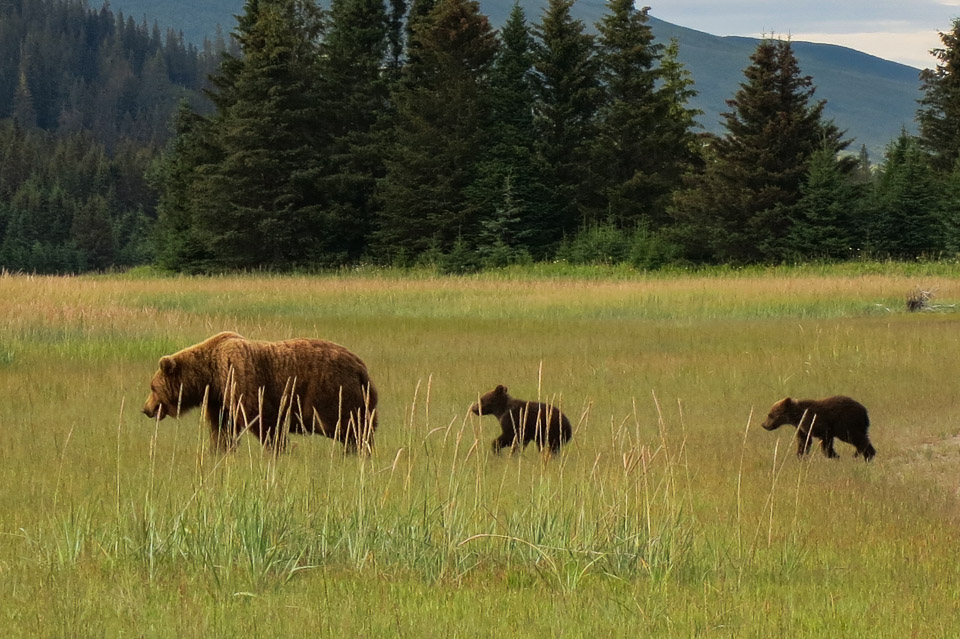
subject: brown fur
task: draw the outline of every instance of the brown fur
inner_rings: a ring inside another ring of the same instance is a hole
[[[149,417],[159,419],[201,406],[206,400],[206,413],[215,446],[228,449],[234,447],[239,436],[249,428],[264,444],[281,450],[285,443],[288,419],[290,432],[319,433],[343,443],[349,451],[368,451],[373,443],[373,433],[377,426],[377,392],[362,361],[343,346],[327,341],[314,339],[295,339],[273,342],[248,340],[235,333],[222,332],[202,342],[160,359],[143,412]]]
[[[495,389],[483,395],[471,408],[472,412],[479,415],[494,415],[501,422],[502,434],[492,442],[492,451],[498,454],[502,448],[509,447],[515,451],[534,441],[541,450],[546,444],[554,454],[560,450],[561,445],[569,441],[572,435],[571,425],[567,417],[557,408],[551,405],[539,402],[529,402],[510,397],[506,386],[498,385]]]
[[[840,457],[834,450],[833,442],[835,438],[853,445],[857,450],[856,456],[863,455],[864,459],[870,460],[876,453],[868,437],[869,419],[866,408],[858,402],[846,396],[835,396],[818,400],[794,400],[788,397],[774,404],[762,426],[768,430],[773,430],[785,424],[795,425],[797,429],[798,457],[808,453],[813,436],[821,440],[821,449],[826,456],[831,458]]]

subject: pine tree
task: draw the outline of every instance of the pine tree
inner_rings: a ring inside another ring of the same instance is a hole
[[[155,251],[157,263],[161,268],[187,272],[203,272],[213,267],[213,254],[210,247],[211,239],[203,230],[199,221],[199,212],[204,204],[198,198],[198,186],[203,168],[215,165],[222,156],[213,145],[209,121],[196,114],[186,103],[181,103],[174,121],[175,135],[166,149],[150,169],[149,180],[159,194],[157,206],[157,226],[155,232]]]
[[[594,213],[594,222],[601,218],[622,228],[634,226],[641,221],[649,221],[659,198],[663,196],[664,187],[659,184],[659,155],[666,150],[658,148],[657,129],[666,116],[666,104],[657,94],[658,71],[657,66],[663,46],[654,42],[654,36],[648,21],[648,7],[638,9],[632,0],[608,0],[606,14],[597,25],[599,33],[598,54],[604,99],[598,115],[597,134],[593,150],[592,166],[603,167],[601,180],[602,209]]]
[[[745,72],[746,80],[728,104],[732,110],[725,114],[726,135],[713,140],[705,173],[687,190],[676,195],[673,209],[678,221],[681,238],[691,256],[736,262],[777,261],[791,256],[791,224],[813,153],[822,147],[836,153],[848,145],[835,125],[821,118],[825,101],[811,103],[814,90],[810,76],[802,76],[789,41],[764,40],[757,47]],[[844,162],[844,173],[852,169],[854,161]]]
[[[399,79],[401,70],[404,46],[404,19],[407,9],[407,0],[390,0],[390,9],[388,17],[388,49],[389,55],[388,62],[389,78],[392,83]]]
[[[373,198],[377,179],[385,173],[378,146],[378,124],[386,109],[389,97],[388,78],[381,72],[388,53],[390,26],[384,0],[333,0],[323,50],[322,74],[324,123],[329,135],[324,146],[325,163],[320,169],[319,187],[323,203],[319,222],[324,230],[317,248],[323,262],[335,265],[357,260],[365,250],[367,241],[373,230],[375,210]]]
[[[845,169],[845,163],[838,159],[835,149],[826,146],[813,154],[809,160],[807,177],[801,187],[801,197],[795,209],[790,232],[790,250],[796,260],[807,260],[813,258],[848,259],[854,256],[856,250],[863,248],[863,227],[858,215],[864,189],[855,185],[853,177]]]
[[[944,228],[944,248],[954,255],[960,255],[960,163],[950,173],[941,178],[943,191],[941,203],[942,209],[942,220]]]
[[[533,118],[534,98],[531,85],[533,39],[527,26],[523,9],[515,3],[508,19],[500,33],[500,47],[491,69],[488,101],[490,108],[490,126],[487,134],[488,150],[478,164],[476,181],[467,189],[471,202],[477,208],[484,227],[495,226],[502,220],[504,205],[508,202],[511,231],[508,238],[498,236],[506,251],[527,250],[541,258],[547,255],[547,246],[541,239],[549,235],[549,223],[543,203],[549,199],[549,193],[542,182],[541,167],[536,154],[537,136]],[[487,240],[480,239],[480,245],[487,246]]]
[[[862,185],[871,185],[873,182],[873,168],[867,148],[863,143],[858,154],[856,165],[852,173],[852,178],[855,184]]]
[[[545,184],[552,194],[549,205],[549,224],[543,242],[556,244],[566,234],[571,234],[589,219],[591,208],[596,206],[596,188],[589,158],[595,135],[595,118],[601,97],[598,75],[598,63],[594,50],[594,37],[586,32],[583,22],[571,16],[572,0],[549,0],[539,24],[535,27],[534,66],[533,87],[537,99],[535,116],[539,137],[538,151],[544,166]]]
[[[917,114],[920,130],[920,139],[923,146],[930,154],[933,165],[937,171],[944,173],[952,171],[960,158],[960,18],[955,18],[950,31],[939,35],[944,47],[933,49],[932,54],[937,60],[937,69],[926,69],[921,72],[922,90],[924,95],[920,100],[920,108]]]
[[[100,196],[95,196],[85,203],[74,218],[71,235],[84,260],[86,269],[103,270],[114,264],[115,250],[112,222],[107,200]]]
[[[871,208],[867,222],[869,244],[872,251],[879,256],[901,258],[912,258],[935,255],[946,248],[948,226],[944,226],[944,195],[941,182],[931,167],[930,158],[916,138],[903,131],[899,137],[888,145],[884,163],[878,174]]]
[[[419,39],[413,36],[420,22],[429,21],[431,12],[438,3],[438,0],[411,0],[408,6],[405,32],[406,40],[405,44],[406,64],[416,67],[419,63],[419,50],[421,43]],[[411,79],[408,73],[407,79]],[[394,8],[395,13],[398,8]],[[394,40],[398,40],[395,35]]]
[[[656,154],[661,155],[660,164],[661,183],[668,185],[670,192],[661,204],[661,215],[665,214],[673,191],[680,187],[683,176],[691,172],[699,172],[703,167],[702,144],[701,135],[696,131],[701,128],[696,119],[704,112],[688,105],[697,95],[691,74],[679,60],[679,43],[675,37],[666,47],[660,60],[660,88],[657,96],[665,102],[665,115],[658,123],[658,140]],[[668,216],[662,219],[665,223],[670,221]]]
[[[27,82],[25,73],[21,73],[16,92],[14,96],[12,118],[17,125],[23,128],[32,128],[37,126],[37,116],[31,92]]]
[[[312,0],[247,0],[235,34],[244,54],[241,59],[226,56],[210,96],[218,112],[211,119],[212,138],[220,156],[219,162],[203,167],[197,189],[196,221],[212,252],[212,266],[220,268],[280,268],[311,263],[323,228],[318,224],[319,199],[314,168],[321,163],[321,144],[325,131],[319,116],[317,84],[321,24],[319,10]]]
[[[410,46],[418,53],[408,61],[395,96],[397,113],[392,145],[386,152],[387,175],[379,185],[378,196],[382,206],[375,235],[378,255],[394,260],[398,254],[414,256],[429,248],[435,241],[441,250],[448,250],[458,238],[473,238],[479,223],[477,212],[468,201],[465,189],[474,182],[477,158],[484,155],[489,112],[486,100],[488,71],[496,50],[496,41],[488,20],[479,11],[479,4],[472,0],[441,0],[427,17],[413,22]]]
[[[675,40],[666,48],[655,42],[648,18],[649,8],[637,9],[632,0],[608,0],[608,12],[599,25],[599,55],[605,100],[599,111],[598,134],[594,149],[592,165],[601,167],[602,210],[597,215],[621,228],[631,228],[642,225],[649,229],[658,229],[669,221],[665,211],[672,192],[680,186],[681,176],[695,166],[698,160],[696,137],[693,132],[698,111],[686,105],[695,94],[690,77],[678,59],[678,46]]]
[[[523,242],[523,235],[530,229],[525,227],[525,209],[517,200],[514,194],[513,182],[509,174],[504,180],[502,200],[491,215],[482,220],[477,243],[477,251],[484,266],[491,267],[502,267],[528,258],[529,254]]]

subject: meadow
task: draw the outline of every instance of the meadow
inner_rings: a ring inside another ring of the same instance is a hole
[[[613,268],[566,270],[547,266],[460,277],[372,269],[317,276],[167,277],[146,273],[57,278],[0,274],[0,635],[7,637],[275,637],[279,636],[414,637],[851,637],[960,636],[960,501],[960,402],[960,306],[960,269],[953,265],[879,264],[644,274]],[[249,435],[227,456],[212,451],[198,411],[157,423],[139,413],[159,358],[223,329],[252,338],[321,337],[346,345],[365,360],[380,391],[380,431],[371,457],[344,456],[329,439],[294,435],[290,451],[274,459]],[[869,407],[877,458],[869,464],[853,458],[853,448],[838,441],[839,460],[796,458],[793,428],[766,433],[759,426],[771,404],[782,397],[820,397],[849,394]],[[517,397],[557,403],[574,423],[574,439],[559,456],[490,454],[498,424],[467,412],[477,396],[501,382]],[[905,299],[915,288],[936,289],[936,312],[907,313]]]

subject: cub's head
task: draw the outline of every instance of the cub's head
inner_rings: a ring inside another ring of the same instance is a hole
[[[174,356],[164,356],[159,361],[159,368],[152,378],[150,385],[150,393],[143,407],[143,413],[148,417],[155,419],[162,419],[169,414],[176,415],[182,400],[181,396],[183,363],[178,361]]]
[[[791,398],[787,397],[777,402],[772,406],[766,419],[762,424],[763,428],[771,431],[776,429],[785,424],[792,424],[796,404]]]
[[[499,385],[495,388],[480,397],[478,402],[472,405],[471,410],[474,414],[483,415],[502,415],[506,410],[507,404],[510,398],[507,387],[503,385]]]

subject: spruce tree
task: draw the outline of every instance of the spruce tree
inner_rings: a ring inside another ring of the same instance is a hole
[[[665,104],[665,116],[658,123],[658,143],[654,153],[660,156],[659,167],[661,183],[668,186],[669,192],[660,204],[660,215],[665,214],[673,191],[680,187],[684,175],[701,171],[703,167],[702,136],[697,130],[701,128],[696,119],[704,112],[690,106],[689,102],[697,96],[692,75],[679,60],[679,43],[675,37],[665,48],[660,60],[660,87],[657,95]],[[662,220],[669,223],[669,215]]]
[[[100,196],[95,196],[85,203],[75,216],[73,220],[72,237],[81,254],[85,264],[85,268],[99,271],[105,269],[114,263],[115,249],[113,229],[107,200]]]
[[[542,239],[549,234],[549,220],[543,203],[549,199],[549,194],[542,181],[540,164],[536,154],[537,136],[533,118],[534,98],[531,85],[533,39],[527,26],[523,9],[515,2],[508,19],[499,34],[500,46],[491,68],[488,95],[490,113],[487,137],[488,149],[478,164],[476,181],[467,189],[471,202],[477,209],[485,229],[512,227],[509,233],[495,232],[480,241],[482,250],[487,251],[494,236],[503,246],[497,249],[501,254],[522,249],[542,258],[547,256],[547,245]],[[509,211],[510,224],[503,223],[505,211]]]
[[[549,220],[543,241],[556,244],[565,234],[570,235],[590,220],[591,211],[595,211],[597,187],[591,169],[590,154],[595,136],[596,114],[602,95],[599,87],[598,64],[594,49],[594,37],[586,32],[583,22],[571,16],[572,0],[549,0],[539,24],[535,28],[533,87],[537,99],[535,115],[539,138],[538,151],[544,166],[544,181],[552,196],[549,202]]]
[[[595,219],[602,218],[621,227],[631,227],[643,221],[649,221],[668,187],[658,183],[661,155],[668,150],[659,147],[658,128],[666,117],[666,104],[657,93],[658,65],[663,46],[654,42],[654,36],[648,21],[648,6],[638,10],[633,0],[608,0],[606,14],[598,24],[598,55],[604,100],[598,115],[597,133],[591,165],[602,168],[599,181],[602,192],[602,209],[595,212]]]
[[[389,77],[392,82],[396,81],[399,77],[402,66],[402,62],[404,46],[404,17],[407,11],[407,0],[390,0],[390,9],[388,17],[388,50],[389,54],[388,63]]]
[[[960,255],[960,164],[955,169],[945,176],[941,176],[942,188],[942,219],[944,230],[944,248],[954,255]]]
[[[934,256],[948,246],[947,231],[952,224],[944,224],[944,195],[941,181],[931,167],[929,156],[916,138],[903,131],[898,138],[888,145],[884,162],[878,173],[874,195],[867,220],[868,239],[871,250],[879,256],[912,259],[923,255]]]
[[[960,158],[960,18],[955,18],[950,31],[939,35],[943,46],[932,51],[933,56],[937,59],[936,69],[925,69],[921,73],[923,95],[917,115],[920,131],[920,139],[923,146],[930,154],[932,164],[937,171],[944,173],[952,171]]]
[[[745,80],[733,98],[727,102],[732,110],[724,114],[726,134],[713,140],[705,173],[687,190],[676,195],[673,209],[678,221],[680,236],[691,256],[731,262],[779,261],[791,256],[791,224],[813,154],[823,147],[836,154],[848,145],[836,126],[821,117],[825,101],[811,102],[814,91],[811,77],[802,75],[789,41],[767,40],[759,44],[745,72]],[[855,161],[843,164],[844,173],[851,170]]]
[[[37,124],[37,116],[31,92],[27,82],[25,73],[21,73],[20,78],[13,101],[12,116],[14,122],[19,126],[23,128],[34,128]]]
[[[394,95],[397,110],[391,145],[385,158],[387,173],[377,189],[381,204],[375,236],[377,252],[382,258],[397,259],[399,255],[415,256],[435,244],[443,251],[449,250],[460,237],[465,241],[474,237],[479,224],[478,212],[470,203],[465,189],[475,181],[477,160],[485,153],[489,110],[486,100],[489,68],[496,50],[496,42],[492,28],[474,0],[441,0],[427,16],[412,23],[410,46],[418,52],[404,68],[403,78]]]
[[[801,198],[795,208],[791,226],[789,247],[792,255],[796,260],[823,259],[848,259],[854,256],[856,251],[863,248],[863,226],[858,216],[865,189],[854,182],[854,176],[845,170],[845,163],[837,157],[835,149],[824,146],[810,157],[807,176],[801,187]]]
[[[202,272],[213,268],[212,236],[205,232],[199,221],[200,211],[204,206],[198,195],[201,173],[217,163],[222,156],[213,145],[209,121],[198,115],[185,103],[181,103],[174,121],[175,136],[151,168],[148,175],[150,182],[159,194],[157,206],[157,224],[154,235],[156,261],[161,268],[187,272]]]
[[[852,174],[853,182],[859,185],[871,185],[873,182],[873,168],[868,151],[865,144],[862,144],[858,154],[856,164]]]
[[[524,217],[528,212],[522,204],[515,198],[512,178],[508,175],[504,180],[502,191],[502,200],[495,208],[492,214],[481,220],[481,228],[478,234],[477,251],[484,266],[491,267],[499,267],[529,259],[530,255],[523,237],[529,232],[529,221]]]
[[[317,241],[323,233],[318,214],[319,206],[315,168],[320,164],[325,128],[319,116],[317,85],[321,25],[319,10],[312,0],[247,0],[235,34],[243,52],[242,58],[226,56],[211,96],[218,112],[211,118],[211,137],[219,155],[218,162],[201,167],[201,178],[196,185],[198,209],[195,218],[211,252],[212,268],[280,268],[311,263],[316,256]]]
[[[383,176],[384,168],[378,145],[378,124],[386,109],[389,97],[388,78],[381,72],[388,55],[390,27],[384,0],[334,0],[323,46],[322,76],[323,122],[328,133],[324,143],[324,163],[318,170],[320,174],[318,186],[323,204],[319,222],[324,231],[316,247],[323,262],[335,265],[357,260],[363,253],[373,228],[375,211],[373,198],[377,179]]]

